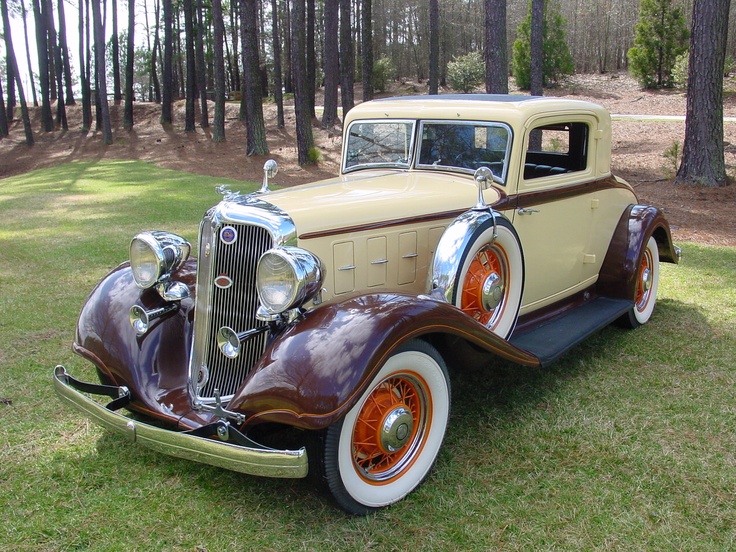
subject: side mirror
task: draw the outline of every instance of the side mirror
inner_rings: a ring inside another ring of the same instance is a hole
[[[483,166],[477,169],[474,174],[474,179],[478,188],[478,202],[472,210],[486,210],[488,209],[483,196],[483,190],[487,189],[490,185],[488,181],[493,182],[493,174],[490,168]]]

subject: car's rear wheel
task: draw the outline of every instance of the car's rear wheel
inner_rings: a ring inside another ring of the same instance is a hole
[[[655,308],[659,277],[659,256],[657,243],[654,237],[650,237],[641,256],[636,276],[636,287],[634,299],[634,305],[628,313],[621,318],[621,322],[625,327],[636,328],[648,322]]]
[[[342,420],[328,429],[324,441],[323,465],[326,482],[337,503],[350,513],[364,515],[398,501],[416,488],[424,479],[434,464],[443,440],[449,417],[450,399],[450,383],[445,363],[435,348],[422,340],[414,340],[403,346],[386,361],[359,400]]]
[[[499,336],[507,338],[515,327],[522,298],[524,278],[524,268],[523,257],[518,237],[510,222],[502,217],[496,217],[496,238],[493,240],[494,228],[493,221],[489,220],[480,226],[463,256],[454,289],[453,303]]]

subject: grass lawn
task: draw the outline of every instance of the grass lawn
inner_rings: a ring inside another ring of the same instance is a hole
[[[437,465],[426,483],[402,502],[369,518],[348,518],[307,481],[260,479],[161,455],[109,434],[61,404],[52,391],[51,374],[55,364],[65,364],[73,374],[92,378],[92,368],[70,351],[77,314],[88,292],[107,271],[127,258],[129,238],[144,229],[165,229],[195,240],[203,211],[220,199],[213,188],[224,181],[167,170],[138,162],[73,163],[0,181],[0,403],[0,542],[5,550],[445,550],[723,550],[736,548],[736,249],[683,244],[684,260],[680,266],[662,265],[658,307],[650,323],[634,332],[609,327],[542,372],[505,363],[453,373],[453,412],[448,435]],[[251,191],[257,185],[234,182],[232,190]]]

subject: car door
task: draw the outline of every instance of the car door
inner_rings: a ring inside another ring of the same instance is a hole
[[[594,118],[578,115],[574,118],[562,115],[553,117],[542,116],[533,120],[527,125],[524,139],[523,164],[519,169],[516,208],[513,215],[513,223],[522,244],[525,266],[525,286],[521,314],[533,311],[579,291],[594,281],[584,269],[585,264],[600,261],[588,255],[587,250],[596,203],[588,186],[595,178],[594,156],[590,153],[594,145]]]

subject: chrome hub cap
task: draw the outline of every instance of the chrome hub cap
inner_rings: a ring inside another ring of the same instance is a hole
[[[411,412],[404,406],[400,405],[389,412],[384,418],[379,437],[381,448],[388,453],[396,452],[405,445],[412,434],[414,422]]]
[[[482,302],[483,308],[487,311],[493,311],[500,304],[504,294],[504,283],[500,275],[494,272],[489,274],[484,283],[482,289]]]

